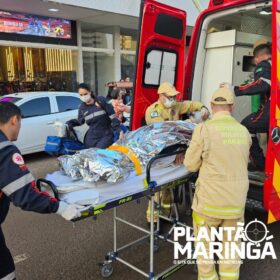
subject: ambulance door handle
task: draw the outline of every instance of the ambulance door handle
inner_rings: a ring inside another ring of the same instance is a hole
[[[53,125],[54,123],[54,121],[49,121],[51,122],[47,122],[47,125]]]
[[[278,145],[280,142],[280,129],[279,127],[275,127],[272,131],[271,133],[271,137],[274,144]]]

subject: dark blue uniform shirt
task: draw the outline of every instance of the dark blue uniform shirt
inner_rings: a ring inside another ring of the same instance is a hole
[[[4,133],[0,129],[0,226],[6,218],[9,209],[10,201],[12,201],[14,205],[26,210],[42,213],[54,213],[58,210],[59,202],[55,199],[49,196],[47,193],[41,192],[35,187],[35,181],[32,175],[27,168],[19,151],[15,145],[7,139]]]
[[[269,104],[270,97],[271,77],[271,60],[264,60],[259,63],[256,67],[254,73],[254,81],[248,84],[239,86],[234,88],[235,94],[236,96],[249,95],[255,95],[260,94],[261,100],[261,105],[265,106],[265,105]]]
[[[79,108],[78,116],[78,120],[71,120],[67,122],[69,126],[69,124],[73,127],[81,125],[85,123],[90,127],[86,135],[85,140],[85,145],[87,148],[92,147],[102,148],[106,148],[112,144],[113,140],[113,130],[121,131],[120,123],[111,104],[108,103],[105,97],[101,96],[97,96],[97,102],[89,105],[82,103]]]

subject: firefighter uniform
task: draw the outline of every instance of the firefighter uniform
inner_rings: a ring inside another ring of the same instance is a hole
[[[57,213],[59,206],[59,202],[55,199],[50,197],[45,193],[39,192],[35,185],[35,181],[32,175],[28,170],[19,151],[13,143],[9,141],[2,131],[0,129],[0,280],[11,280],[15,279],[15,268],[12,256],[8,248],[7,248],[1,226],[7,215],[10,203],[12,201],[14,205],[19,207],[25,210],[38,212],[41,213]]]
[[[247,166],[249,158],[249,151],[251,143],[251,138],[247,129],[233,118],[228,111],[222,111],[214,114],[212,118],[204,123],[198,124],[194,131],[190,145],[186,152],[184,164],[189,171],[194,172],[199,171],[192,207],[193,211],[193,218],[194,232],[195,237],[202,226],[209,232],[212,227],[236,227],[238,222],[243,222],[244,211],[249,184]],[[200,255],[198,262],[199,279],[207,280],[226,279],[239,279],[239,272],[240,264],[236,263],[220,263],[219,268],[220,279],[216,272],[214,263],[202,263],[203,259]],[[217,90],[211,99],[213,104],[218,97],[227,100],[217,104],[233,104],[233,95],[229,89],[225,88]],[[206,245],[206,251],[209,243],[204,240],[201,241]],[[223,242],[227,241],[225,236]]]
[[[197,111],[200,111],[203,106],[202,102],[192,101],[175,102],[171,108],[166,108],[161,101],[157,101],[148,107],[145,114],[145,118],[147,125],[154,123],[168,121],[174,121],[179,120],[181,115],[184,114]],[[159,88],[158,92],[159,94],[163,93],[171,97],[175,96],[180,92],[177,92],[174,86],[168,83],[163,83]],[[171,195],[170,190],[165,190],[161,192],[161,206],[163,209],[170,210],[171,205]],[[146,213],[147,221],[150,222],[150,202]],[[156,195],[155,201],[158,201],[158,196]],[[155,221],[157,218],[155,215]]]
[[[264,60],[257,65],[254,72],[254,82],[243,86],[234,87],[234,91],[236,96],[250,95],[261,95],[261,103],[259,108],[256,113],[252,113],[243,119],[241,123],[248,129],[252,137],[252,146],[250,152],[251,161],[255,167],[259,170],[263,171],[265,164],[265,158],[257,137],[257,133],[268,133],[269,129],[270,94],[271,80],[271,60]]]
[[[85,123],[90,127],[85,137],[84,143],[87,149],[88,148],[94,147],[103,149],[109,147],[113,142],[113,130],[121,131],[120,122],[117,117],[111,104],[108,103],[105,97],[99,96],[94,104],[87,105],[86,103],[82,103],[79,108],[77,120],[71,120],[67,122],[70,128],[81,125]]]

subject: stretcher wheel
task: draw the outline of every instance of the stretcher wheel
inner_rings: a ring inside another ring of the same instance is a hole
[[[108,278],[112,275],[113,271],[113,266],[110,264],[106,264],[102,266],[101,270],[101,274],[103,278]]]

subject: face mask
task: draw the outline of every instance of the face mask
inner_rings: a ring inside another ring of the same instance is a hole
[[[91,97],[88,93],[87,95],[81,96],[80,97],[81,101],[85,103],[87,103],[91,98]]]
[[[169,108],[174,107],[176,105],[176,101],[173,99],[169,99],[167,97],[164,103],[164,107]]]

